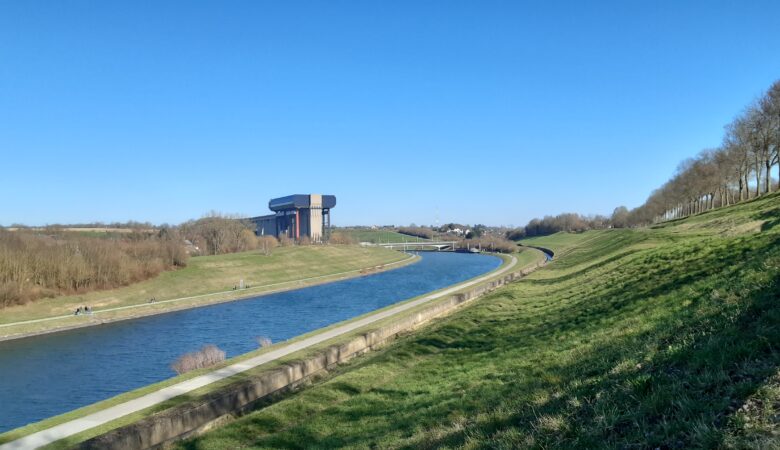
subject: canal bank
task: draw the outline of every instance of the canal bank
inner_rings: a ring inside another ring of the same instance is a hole
[[[385,312],[386,316],[378,320],[371,315],[351,325],[366,325],[331,341],[327,345],[305,355],[298,353],[284,364],[275,368],[263,366],[261,373],[253,373],[210,392],[202,392],[197,398],[83,442],[79,448],[94,449],[150,448],[166,444],[184,437],[202,432],[229,421],[235,417],[281,398],[283,394],[322,376],[337,365],[371,350],[387,345],[400,335],[410,332],[434,319],[453,312],[463,305],[506,284],[521,278],[547,262],[544,256],[532,264],[518,267],[516,257],[510,257],[510,261],[495,272],[391,308]],[[324,339],[332,336],[319,334],[301,341],[300,345],[308,345],[310,339]],[[335,334],[341,333],[344,325],[330,331]],[[269,353],[268,358],[277,357]]]
[[[398,277],[403,275],[402,271],[418,273],[416,280],[405,278],[406,282],[402,282],[399,284],[394,283],[387,287],[385,293],[389,295],[388,299],[391,299],[388,304],[396,303],[400,299],[405,297],[398,294],[405,289],[418,289],[422,292],[429,292],[435,289],[426,288],[427,284],[433,279],[437,279],[441,278],[443,285],[450,285],[454,283],[449,282],[437,275],[431,276],[437,272],[419,272],[425,267],[420,265],[424,263],[424,261],[419,264],[403,268],[396,271],[392,271],[377,275],[351,280],[344,282],[350,284],[343,287],[348,291],[352,293],[359,293],[361,307],[367,308],[370,310],[382,310],[382,305],[372,304],[366,303],[365,299],[383,289],[377,289],[377,286],[369,286],[363,291],[355,291],[354,286],[350,283],[361,283],[379,281],[384,277]],[[481,255],[445,254],[438,254],[434,253],[429,255],[430,264],[436,261],[443,261],[448,263],[444,265],[435,264],[430,267],[447,274],[451,277],[460,277],[464,279],[473,278],[463,271],[459,275],[457,272],[464,269],[461,264],[463,261],[478,262],[488,262],[493,267],[498,266],[499,260],[495,257]],[[7,442],[10,438],[21,435],[20,433],[31,432],[37,427],[33,426],[24,428],[0,437],[2,440]],[[305,338],[311,334],[319,334],[320,332],[327,331],[330,327],[322,328],[314,323],[311,329],[318,329],[312,333],[304,334],[298,338],[292,339],[289,342],[294,342]],[[223,316],[215,317],[213,314],[208,316],[211,319],[215,318],[219,320],[210,320],[209,327],[223,323]],[[248,304],[245,302],[235,302],[228,305],[232,308],[239,305]],[[484,266],[486,269],[471,269],[478,272],[483,271],[490,271],[491,269]],[[285,301],[285,305],[290,305],[297,302],[292,300],[292,303],[289,298]],[[321,307],[315,311],[316,315],[320,315],[324,311]],[[157,388],[160,388],[162,384],[168,385],[168,379],[166,382],[158,383]],[[69,413],[64,415],[73,418],[79,416]],[[167,336],[169,341],[176,336]],[[247,317],[251,321],[256,318]],[[229,355],[237,353],[229,351]],[[244,317],[247,314],[237,314]],[[285,345],[288,343],[284,342],[279,345]],[[124,394],[120,397],[128,398]],[[278,347],[273,345],[272,350]],[[397,280],[402,280],[402,278],[394,278]],[[496,263],[490,263],[490,261],[496,261]],[[411,295],[405,298],[415,297]],[[195,312],[199,310],[193,310],[190,312]],[[327,301],[323,306],[328,305]],[[281,339],[274,339],[275,342]],[[293,334],[303,334],[297,332]],[[177,381],[182,379],[178,377]],[[263,353],[262,349],[259,353]],[[257,355],[257,352],[252,353]],[[148,391],[145,387],[144,390]]]
[[[259,296],[267,295],[340,281],[352,278],[370,275],[402,267],[418,260],[415,255],[410,254],[397,260],[378,262],[369,266],[319,275],[269,283],[256,283],[247,278],[244,288],[231,289],[165,299],[158,299],[125,306],[101,308],[92,308],[92,313],[78,315],[70,314],[53,316],[0,324],[0,342],[72,330],[179,311],[222,303],[255,298]]]

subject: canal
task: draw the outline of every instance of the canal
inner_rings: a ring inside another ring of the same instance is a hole
[[[257,337],[268,337],[274,342],[282,341],[386,306],[481,275],[501,265],[500,258],[486,255],[443,252],[422,252],[422,261],[391,271],[297,290],[147,317],[0,343],[0,433],[112,397],[113,396],[175,376],[169,365],[183,353],[199,349],[203,344],[215,344],[232,357],[258,348]]]

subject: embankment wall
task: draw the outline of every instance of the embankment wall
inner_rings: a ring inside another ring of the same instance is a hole
[[[287,363],[281,367],[269,370],[242,381],[237,382],[199,398],[113,430],[83,442],[79,448],[93,450],[128,450],[162,448],[174,441],[203,432],[230,419],[274,401],[282,394],[296,388],[314,376],[323,374],[335,366],[387,343],[433,319],[449,313],[466,303],[511,282],[515,281],[544,265],[548,261],[542,261],[533,266],[504,275],[483,283],[465,291],[437,301],[417,312],[401,316],[387,324],[352,338],[346,342],[330,346],[307,358]]]

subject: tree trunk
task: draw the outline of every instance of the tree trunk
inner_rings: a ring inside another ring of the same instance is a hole
[[[743,199],[743,179],[741,175],[739,178],[738,189],[739,187],[739,201],[742,201]]]
[[[766,172],[765,181],[765,193],[770,193],[772,188],[771,187],[771,160],[767,158],[765,161]]]

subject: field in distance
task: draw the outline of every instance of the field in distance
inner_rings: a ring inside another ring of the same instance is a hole
[[[400,233],[396,231],[387,229],[342,228],[337,230],[340,232],[351,238],[356,242],[383,243],[392,243],[415,242],[424,241],[425,239]]]

